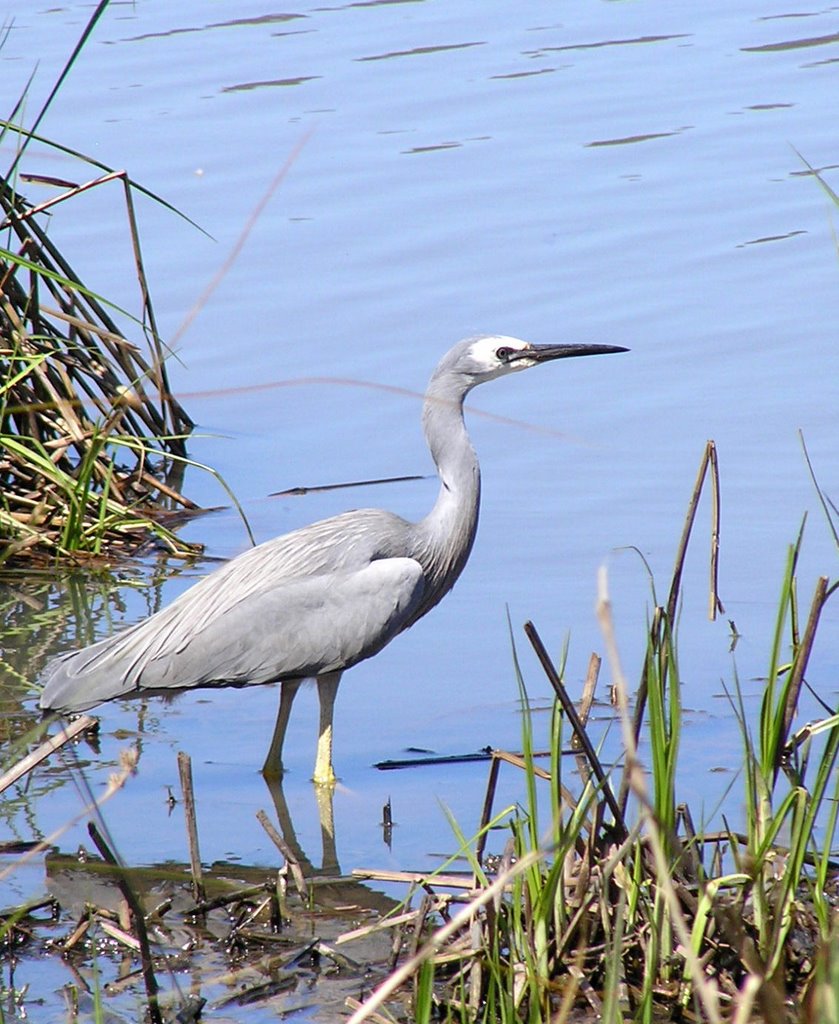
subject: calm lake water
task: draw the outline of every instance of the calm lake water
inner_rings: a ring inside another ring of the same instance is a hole
[[[367,383],[421,392],[438,358],[456,339],[477,332],[508,333],[537,342],[604,342],[629,346],[628,355],[554,365],[477,391],[469,424],[483,467],[484,494],[479,538],[462,580],[438,609],[379,655],[346,675],[337,704],[335,825],[340,866],[425,867],[454,845],[440,803],[469,831],[479,818],[486,765],[382,774],[371,765],[415,746],[447,754],[520,744],[508,611],[531,697],[550,693],[519,628],[531,617],[556,655],[570,636],[567,680],[576,693],[591,651],[604,648],[593,611],[598,567],[607,564],[624,670],[637,680],[651,598],[642,552],[663,599],[703,445],[716,440],[722,474],[721,595],[727,613],[713,624],[706,621],[708,508],[705,501],[687,568],[680,634],[686,717],[683,797],[709,820],[740,759],[738,734],[720,685],[737,674],[753,695],[765,670],[787,547],[810,512],[799,574],[802,604],[808,604],[818,574],[836,574],[836,555],[801,454],[800,428],[822,486],[835,497],[839,486],[836,212],[804,161],[839,188],[835,114],[839,52],[835,11],[795,1],[709,5],[586,2],[507,4],[422,0],[295,4],[281,13],[259,1],[138,2],[108,10],[42,124],[40,133],[130,175],[198,223],[211,238],[147,199],[136,200],[144,254],[162,333],[173,337],[222,267],[276,174],[292,162],[233,263],[177,342],[171,381],[198,425],[190,454],[218,469],[243,503],[257,540],[353,506],[382,505],[413,519],[425,514],[437,491],[434,480],[281,499],[266,496],[283,488],[433,471],[419,430],[419,399]],[[97,792],[143,719],[139,774],[109,807],[108,823],[125,859],[133,865],[186,857],[182,819],[166,809],[166,785],[177,788],[176,750],[193,757],[203,858],[274,864],[276,854],[254,816],[271,801],[259,772],[276,713],[273,687],[102,709],[102,754],[86,754],[88,780]],[[31,124],[92,10],[88,3],[1,4],[0,82],[7,112],[35,72],[24,113]],[[121,188],[111,183],[55,211],[49,233],[90,287],[138,312]],[[114,598],[76,583],[51,598],[72,603],[71,630],[84,627],[88,599],[97,636],[139,618],[207,570],[202,564],[154,587],[143,577]],[[317,701],[302,693],[289,734],[285,795],[301,845],[319,863],[320,827],[311,784]],[[24,839],[46,834],[79,807],[79,796],[53,767],[34,780],[45,799],[8,805],[7,828]],[[184,530],[214,557],[229,558],[249,543],[237,515],[223,511]],[[808,681],[835,705],[839,642],[836,602],[825,614]],[[25,676],[41,665],[47,645],[67,645],[73,633],[47,637],[35,618],[8,654]],[[94,173],[56,150],[32,148],[21,170],[82,181]],[[202,505],[228,503],[210,476],[190,471],[185,489]],[[42,866],[14,876],[5,904],[44,885]],[[391,851],[382,841],[381,807],[390,796],[396,823]],[[743,636],[732,659],[728,618]],[[61,843],[71,851],[86,836],[73,830]],[[505,798],[520,794],[511,776]]]

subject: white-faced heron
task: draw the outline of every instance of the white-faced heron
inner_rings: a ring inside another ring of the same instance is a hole
[[[468,558],[476,532],[480,497],[480,468],[463,421],[463,399],[478,384],[555,359],[627,351],[612,345],[534,345],[505,336],[479,336],[459,342],[442,358],[429,383],[422,413],[423,430],[440,478],[440,493],[429,515],[415,524],[381,509],[354,510],[316,523],[250,548],[221,567],[151,617],[85,649],[55,658],[46,668],[40,707],[53,711],[78,712],[108,700],[207,687],[281,683],[279,712],[264,769],[269,774],[282,771],[282,747],[294,697],[303,679],[316,678],[320,703],[320,723],[314,777],[316,783],[333,783],[332,728],[334,703],[342,671],[373,655],[437,604],[454,585]]]

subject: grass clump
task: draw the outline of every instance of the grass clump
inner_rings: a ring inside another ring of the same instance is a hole
[[[515,664],[524,710],[521,754],[494,752],[479,833],[470,843],[456,827],[455,834],[473,874],[473,895],[449,900],[444,926],[434,931],[416,956],[355,1012],[351,1024],[370,1018],[402,983],[413,980],[416,1019],[492,1022],[633,1021],[769,1022],[835,1020],[839,994],[834,954],[837,950],[839,864],[833,855],[839,809],[839,715],[810,691],[822,714],[804,726],[798,720],[807,669],[824,607],[839,585],[820,577],[806,617],[800,616],[797,571],[803,531],[789,549],[759,715],[752,724],[736,675],[728,696],[742,735],[742,827],[700,828],[676,794],[682,717],[677,632],[682,567],[698,499],[708,468],[715,482],[715,450],[708,445],[666,603],[654,602],[639,685],[631,703],[617,654],[604,576],[598,608],[611,666],[621,753],[614,764],[605,764],[533,624],[524,628],[555,692],[549,747],[550,771],[543,770],[534,753],[533,728],[519,664]],[[492,810],[500,765],[511,764],[523,772],[521,805]],[[717,501],[713,502],[711,611],[723,610],[716,593]],[[509,834],[503,854],[490,859],[483,855],[488,835],[501,827]],[[567,755],[575,757],[574,793],[565,781]],[[427,893],[447,883],[431,874],[423,886]]]
[[[149,298],[145,297],[145,332],[150,353],[126,339],[106,310],[106,303],[84,286],[38,224],[33,209],[5,178],[0,177],[0,228],[4,233],[0,256],[0,561],[93,554],[134,549],[152,535],[178,546],[163,525],[166,511],[193,506],[179,493],[178,460],[185,455],[185,437],[193,423],[169,391],[163,348],[155,327]]]

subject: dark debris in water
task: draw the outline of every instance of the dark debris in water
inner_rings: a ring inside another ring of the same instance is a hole
[[[393,908],[395,902],[348,877],[311,878],[306,898],[286,885],[286,870],[226,864],[215,865],[204,874],[206,896],[200,903],[194,900],[190,866],[170,863],[144,868],[123,868],[96,857],[53,853],[45,859],[47,897],[2,912],[3,955],[13,974],[30,976],[39,964],[52,982],[57,977],[54,1012],[63,1003],[78,1010],[94,1002],[98,984],[110,1019],[132,1019],[137,1005],[149,1010],[151,1002],[142,963],[141,932],[147,933],[156,985],[157,1013],[149,1012],[149,1019],[186,1024],[201,1019],[202,1012],[221,1010],[224,1020],[233,1008],[270,1007],[270,1013],[286,1016],[317,1006],[320,1013],[345,1013],[346,1000],[361,998],[384,976],[393,952],[393,935],[386,931],[367,934],[365,927]],[[130,884],[136,906],[141,907],[144,927],[140,929],[123,891]],[[35,1013],[34,1004],[28,1009],[25,987],[20,993],[20,1018]],[[359,936],[338,946],[341,936],[351,931]]]

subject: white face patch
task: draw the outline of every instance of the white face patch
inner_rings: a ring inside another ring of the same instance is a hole
[[[477,369],[491,377],[520,370],[532,365],[529,360],[523,359],[510,363],[496,355],[500,349],[512,349],[518,351],[526,350],[531,346],[523,340],[512,337],[500,335],[494,335],[479,338],[472,345],[469,351]]]

